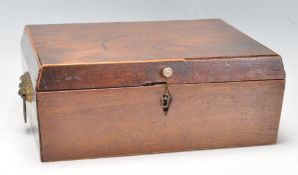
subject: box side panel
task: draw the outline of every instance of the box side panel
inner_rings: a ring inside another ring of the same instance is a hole
[[[26,27],[25,29],[22,37],[21,44],[21,49],[23,58],[22,61],[26,63],[28,69],[25,71],[29,71],[32,81],[34,87],[36,87],[38,84],[39,72],[41,70],[41,66],[39,62],[39,59],[33,44],[31,38],[30,33]]]
[[[31,42],[29,33],[28,33],[25,28],[21,42],[22,58],[22,62],[23,72],[29,72],[35,93],[37,90],[36,88],[37,86],[38,78],[39,74],[40,66],[38,59]],[[29,119],[31,126],[32,132],[33,134],[38,148],[39,154],[41,153],[40,149],[40,145],[39,124],[38,119],[37,106],[36,93],[35,94],[32,102],[30,102],[26,101],[26,106],[27,116]]]
[[[48,92],[38,92],[40,126],[43,161],[51,161],[112,156],[189,150],[213,148],[231,147],[255,145],[272,144],[276,143],[284,89],[284,80],[269,80],[265,81],[231,82],[227,83],[213,83],[170,85],[169,89],[173,99],[168,114],[164,115],[160,105],[160,98],[164,90],[164,86],[139,87],[72,91]]]

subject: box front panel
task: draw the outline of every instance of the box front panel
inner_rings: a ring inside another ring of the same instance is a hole
[[[231,82],[227,83],[213,83],[170,85],[169,90],[173,99],[166,116],[160,105],[160,98],[166,88],[162,85],[143,87],[100,89],[48,92],[41,92],[37,93],[42,149],[42,161],[49,161],[98,157],[177,151],[200,149],[243,146],[253,145],[272,144],[276,142],[284,88],[284,80],[270,80],[266,81]]]

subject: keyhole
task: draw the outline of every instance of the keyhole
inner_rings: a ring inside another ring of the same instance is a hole
[[[169,109],[172,98],[168,90],[168,88],[166,88],[162,96],[161,97],[161,104],[162,110],[163,110],[165,115],[167,115],[167,113]]]
[[[168,108],[169,104],[169,96],[167,95],[163,95],[162,99],[163,97],[163,108]]]

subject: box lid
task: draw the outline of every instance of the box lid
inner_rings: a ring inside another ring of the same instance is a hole
[[[22,50],[31,74],[36,81],[36,91],[64,90],[117,87],[140,86],[166,82],[170,84],[191,83],[220,82],[283,79],[285,75],[281,57],[277,54],[221,20],[217,19],[209,20],[195,20],[140,22],[121,22],[105,23],[71,24],[29,25],[25,27],[22,43]],[[172,69],[173,75],[169,78],[164,77],[160,72],[167,67]]]

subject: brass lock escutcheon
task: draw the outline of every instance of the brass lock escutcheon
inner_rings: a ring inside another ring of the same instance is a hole
[[[26,101],[28,102],[32,102],[34,98],[34,90],[31,79],[29,72],[25,72],[20,78],[21,82],[19,85],[19,89],[18,94],[22,97],[23,101],[23,111],[24,121],[26,124],[27,120],[27,114],[26,105]]]

